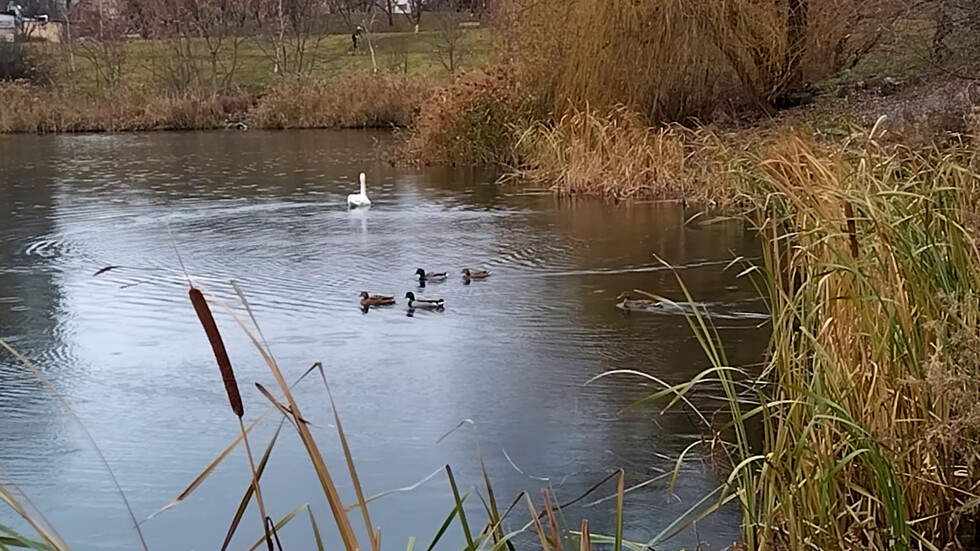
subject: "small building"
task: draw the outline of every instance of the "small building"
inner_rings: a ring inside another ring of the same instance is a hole
[[[391,4],[392,12],[402,14],[411,14],[413,6],[409,0],[393,0]]]
[[[0,42],[15,42],[37,40],[37,41],[60,42],[62,35],[62,23],[50,21],[48,15],[40,15],[35,17],[23,16],[21,7],[11,4],[6,11],[0,11]]]
[[[22,25],[22,34],[29,40],[36,40],[55,43],[61,43],[63,34],[63,22],[48,20],[47,16],[40,16],[36,18],[26,18]]]
[[[17,26],[14,14],[5,12],[0,12],[0,42],[13,42],[17,33]]]

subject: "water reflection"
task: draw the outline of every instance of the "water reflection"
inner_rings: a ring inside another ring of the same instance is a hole
[[[215,133],[0,138],[0,285],[0,336],[13,340],[47,369],[106,451],[140,518],[166,503],[236,436],[209,347],[186,299],[186,274],[246,317],[228,281],[235,279],[244,290],[277,359],[292,379],[316,361],[324,361],[368,495],[407,485],[450,463],[464,486],[481,484],[480,453],[494,477],[500,501],[549,484],[562,501],[576,497],[616,468],[627,468],[629,486],[660,476],[703,429],[687,412],[623,408],[654,388],[636,377],[605,378],[583,387],[592,376],[613,369],[636,369],[676,383],[706,368],[704,355],[681,314],[622,313],[615,306],[619,293],[638,288],[681,299],[675,276],[656,257],[675,265],[696,297],[721,313],[762,312],[752,287],[723,268],[736,255],[755,255],[753,238],[736,224],[689,227],[680,208],[664,204],[617,206],[595,201],[563,201],[493,184],[495,174],[467,169],[399,170],[374,161],[372,147],[386,147],[383,135],[357,132]],[[100,465],[65,415],[50,408],[28,420],[18,417],[25,399],[47,402],[34,385],[14,394],[6,379],[24,380],[3,355],[4,392],[0,393],[0,468],[19,483],[80,549],[114,549],[133,545],[130,529]],[[236,452],[187,502],[143,524],[155,548],[205,548],[219,543],[248,478],[245,458]],[[719,482],[693,455],[674,497],[665,494],[666,482],[652,483],[630,494],[627,537],[648,540]],[[391,542],[432,536],[452,506],[448,488],[438,476],[413,491],[380,499],[371,515]],[[325,519],[330,513],[313,486],[305,453],[295,440],[286,437],[269,462],[267,504],[278,517],[306,500]],[[216,314],[238,374],[249,418],[266,406],[251,382],[275,385],[246,336],[220,310]],[[730,315],[719,320],[733,362],[755,361],[767,338],[755,319]],[[322,387],[306,382],[296,390],[333,466],[343,469]],[[567,511],[570,525],[587,515],[597,531],[611,529],[611,484]],[[402,297],[391,307],[363,310],[357,301],[361,292],[445,298],[445,311],[410,310]],[[737,535],[737,519],[729,511],[700,525],[702,539],[726,544]],[[361,171],[367,173],[372,208],[348,210],[345,201]],[[309,547],[310,535],[298,527],[283,534],[285,546]],[[468,284],[458,271],[465,266],[488,268],[494,275]],[[416,268],[450,273],[447,281],[418,284]],[[256,443],[268,438],[275,426],[265,423],[255,430]],[[93,278],[93,272],[109,264],[123,266]],[[353,490],[336,475],[347,503]],[[450,544],[462,544],[461,534],[448,534]],[[470,421],[442,440],[463,419]]]

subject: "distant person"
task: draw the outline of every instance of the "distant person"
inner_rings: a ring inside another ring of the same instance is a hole
[[[353,51],[357,51],[357,39],[358,35],[362,33],[364,29],[358,24],[355,29],[351,35],[353,47]]]

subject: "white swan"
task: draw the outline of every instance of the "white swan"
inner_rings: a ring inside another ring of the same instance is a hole
[[[348,207],[355,207],[370,206],[371,202],[367,196],[366,191],[366,179],[364,173],[360,173],[360,193],[356,194],[349,194],[347,198]]]

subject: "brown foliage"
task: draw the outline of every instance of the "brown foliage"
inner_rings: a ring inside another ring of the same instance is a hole
[[[329,81],[301,80],[289,80],[275,86],[261,97],[250,116],[257,126],[265,128],[346,128],[407,126],[412,123],[420,106],[431,93],[433,86],[428,80],[393,74],[380,74],[338,77]]]
[[[475,71],[461,76],[454,84],[442,89],[423,105],[419,117],[406,145],[405,157],[427,163],[473,164],[516,163],[515,148],[520,131],[541,115],[539,102],[513,72],[499,68],[493,71]]]
[[[498,25],[511,29],[502,42],[509,55],[536,73],[539,94],[552,100],[558,115],[588,106],[605,109],[622,103],[656,122],[709,116],[717,109],[757,106],[770,111],[773,105],[800,91],[808,83],[827,76],[860,52],[881,26],[898,14],[899,0],[831,0],[824,2],[795,0],[789,8],[785,3],[757,0],[655,0],[637,3],[630,0],[561,0],[529,3],[522,0],[508,0],[497,14]]]
[[[172,95],[125,87],[117,87],[95,96],[52,90],[17,84],[0,85],[0,102],[5,106],[0,112],[0,132],[83,132],[198,129],[223,127],[226,115],[226,102],[235,102],[235,95],[218,96],[208,93],[190,91]]]
[[[92,94],[42,88],[18,83],[0,84],[0,133],[25,132],[33,133],[213,129],[226,127],[230,121],[249,121],[250,125],[261,128],[334,128],[403,127],[412,123],[425,99],[432,93],[433,85],[428,79],[386,73],[379,75],[352,75],[327,81],[303,80],[287,80],[257,94],[235,89],[217,92],[195,88],[174,92],[119,86]]]

